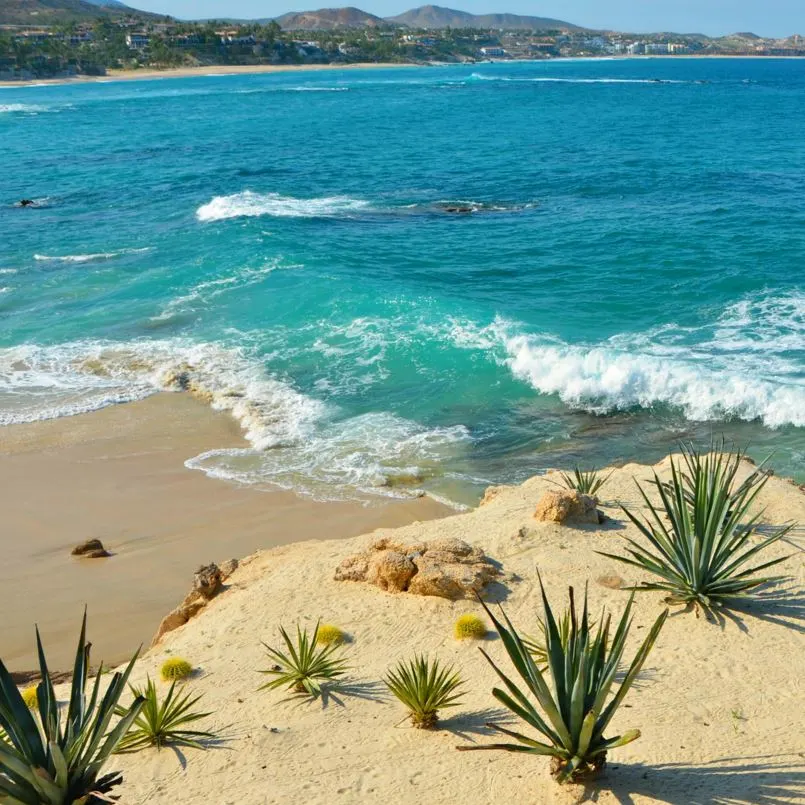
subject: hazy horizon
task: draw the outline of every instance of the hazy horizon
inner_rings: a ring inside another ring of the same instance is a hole
[[[547,0],[537,3],[520,0],[513,0],[494,10],[492,0],[457,0],[437,4],[453,9],[479,14],[500,12],[554,18],[585,27],[637,33],[661,32],[698,33],[715,36],[738,32],[752,32],[761,36],[782,37],[805,32],[805,13],[802,8],[802,0],[771,0],[761,5],[754,0],[661,0],[648,4],[633,0],[616,0],[603,4],[590,0]],[[406,4],[400,0],[369,0],[365,2],[322,0],[218,0],[130,0],[132,5],[142,10],[170,14],[180,18],[193,19],[222,17],[252,19],[277,17],[292,11],[306,11],[342,5],[354,5],[364,11],[383,17],[394,16],[424,3],[416,1]]]

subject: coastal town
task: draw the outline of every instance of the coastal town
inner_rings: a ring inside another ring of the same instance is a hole
[[[380,63],[450,63],[590,57],[679,56],[742,56],[805,57],[805,39],[798,34],[782,39],[767,39],[748,32],[714,38],[698,34],[632,34],[609,31],[594,31],[555,21],[509,15],[487,15],[500,18],[504,27],[480,27],[488,17],[476,17],[468,28],[450,26],[451,18],[422,17],[418,10],[385,20],[351,8],[305,14],[288,14],[276,20],[187,22],[137,11],[124,6],[98,6],[97,16],[36,16],[37,25],[26,24],[20,16],[4,15],[0,2],[0,80],[23,80],[105,74],[108,69],[127,70],[223,65],[266,65]]]

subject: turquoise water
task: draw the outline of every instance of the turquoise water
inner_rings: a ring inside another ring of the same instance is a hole
[[[215,77],[0,89],[0,424],[83,412],[186,386],[239,419],[253,449],[213,452],[189,460],[189,466],[241,482],[294,488],[322,498],[404,495],[421,489],[467,504],[490,482],[515,482],[546,467],[657,459],[680,439],[726,434],[760,457],[774,450],[773,467],[805,481],[805,62],[777,60],[599,60]],[[35,209],[13,206],[23,196],[37,200]]]

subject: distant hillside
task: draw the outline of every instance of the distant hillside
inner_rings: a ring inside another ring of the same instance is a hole
[[[285,30],[330,30],[340,28],[358,28],[375,27],[386,23],[383,19],[353,7],[322,9],[317,11],[289,13],[277,18],[276,22]]]
[[[580,27],[560,20],[548,18],[501,13],[479,15],[432,5],[426,5],[387,19],[388,22],[415,28],[426,28],[433,29],[450,27],[455,28],[474,28],[489,29],[493,28],[514,29],[545,30],[549,29],[582,30]]]
[[[51,25],[70,21],[96,19],[105,16],[118,16],[128,11],[140,16],[153,18],[159,16],[145,12],[136,11],[115,0],[53,0],[0,0],[0,24],[11,25]]]

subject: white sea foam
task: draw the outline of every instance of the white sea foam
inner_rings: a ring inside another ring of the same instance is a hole
[[[661,79],[637,79],[615,78],[572,78],[541,76],[537,77],[521,77],[491,76],[478,73],[472,73],[471,78],[477,80],[495,82],[536,83],[596,84],[683,84],[688,82],[679,80]]]
[[[14,104],[0,104],[0,114],[10,113],[35,114],[48,111],[48,107],[39,105],[25,104],[16,103]]]
[[[298,86],[294,87],[288,87],[282,88],[283,91],[298,92],[345,92],[349,91],[349,87],[330,87],[308,86]]]
[[[288,489],[294,489],[319,498],[349,497],[355,494],[400,497],[410,497],[412,487],[417,488],[431,475],[436,474],[448,455],[461,448],[470,439],[465,427],[428,428],[390,413],[370,413],[344,420],[322,421],[312,437],[291,447],[261,452],[245,450],[213,450],[189,460],[185,466],[204,471],[214,477],[255,485],[270,484]]]
[[[296,390],[292,385],[270,375],[263,362],[242,349],[175,339],[156,341],[110,342],[84,341],[52,346],[28,345],[0,350],[0,425],[36,421],[92,411],[113,404],[142,399],[160,390],[186,391],[217,410],[227,411],[239,422],[252,448],[240,450],[214,450],[188,461],[186,466],[241,483],[268,484],[295,489],[322,498],[339,498],[361,495],[411,496],[410,488],[437,471],[446,453],[459,448],[469,437],[464,427],[428,428],[388,413],[372,413],[343,420],[335,408]]]
[[[14,268],[2,268],[4,269],[0,269],[0,275],[9,275],[18,273],[18,270]]]
[[[514,323],[500,319],[483,328],[468,322],[452,322],[449,337],[456,346],[484,351],[541,394],[554,394],[570,407],[598,413],[661,405],[677,408],[691,421],[709,421],[731,418],[761,422],[770,428],[791,425],[805,428],[805,378],[801,356],[805,348],[805,296],[797,294],[787,296],[750,298],[728,308],[712,325],[685,329],[671,323],[646,333],[624,333],[594,344],[570,344],[546,334],[527,334]]]
[[[270,274],[277,270],[286,270],[303,268],[301,264],[288,264],[279,259],[273,259],[255,268],[246,266],[239,268],[233,273],[207,280],[193,286],[167,303],[156,319],[165,319],[184,311],[196,309],[199,305],[206,305],[214,299],[224,294],[261,283]]]
[[[215,197],[208,203],[198,208],[196,215],[199,221],[206,222],[242,217],[256,217],[261,216],[306,218],[317,217],[334,217],[362,211],[370,207],[369,202],[341,196],[307,199],[302,199],[280,195],[276,193],[260,194],[248,190],[232,195]]]
[[[111,252],[70,255],[50,255],[34,254],[34,260],[44,262],[81,263],[114,259],[114,258],[126,255],[144,253],[152,250],[149,246],[144,248],[126,249]]]

